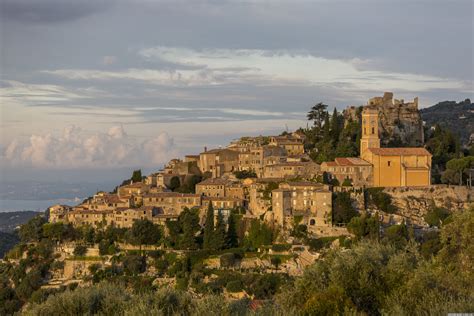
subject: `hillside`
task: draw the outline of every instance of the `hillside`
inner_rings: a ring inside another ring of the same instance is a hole
[[[17,236],[15,234],[2,232],[0,230],[0,258],[2,258],[6,252],[12,248],[13,248],[13,246],[17,244],[19,240]]]
[[[0,232],[14,232],[15,228],[25,223],[32,218],[41,213],[33,211],[19,211],[17,212],[0,212]]]
[[[439,124],[449,129],[459,135],[462,144],[466,146],[469,142],[469,138],[471,134],[474,134],[474,104],[468,99],[460,102],[450,101],[445,101],[437,103],[437,104],[427,108],[421,109],[421,116],[423,121],[426,122],[426,126],[430,127]]]

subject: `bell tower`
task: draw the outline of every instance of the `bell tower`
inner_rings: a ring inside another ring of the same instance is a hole
[[[370,148],[380,148],[379,127],[379,123],[378,110],[371,108],[364,108],[362,115],[362,135],[360,143],[360,155],[362,159],[366,159],[367,150]]]

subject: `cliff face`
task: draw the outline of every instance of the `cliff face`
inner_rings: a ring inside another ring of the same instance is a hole
[[[418,109],[418,98],[415,98],[413,102],[406,103],[402,100],[393,99],[393,93],[389,92],[385,92],[383,97],[375,97],[370,99],[367,106],[378,110],[379,114],[380,122],[379,126],[381,142],[382,147],[402,147],[400,146],[415,147],[422,146],[424,143],[423,125],[420,113]],[[351,106],[344,110],[344,116],[346,120],[350,118],[353,120],[360,119],[360,107]]]

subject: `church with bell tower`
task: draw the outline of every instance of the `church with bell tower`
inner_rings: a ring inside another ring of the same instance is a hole
[[[363,108],[361,122],[360,158],[350,157],[343,157],[337,158],[332,162],[324,162],[320,165],[322,170],[328,172],[333,176],[337,178],[339,182],[349,179],[356,185],[364,186],[385,187],[431,186],[431,155],[425,148],[419,147],[381,148],[381,144],[379,132],[380,128],[380,114],[378,109],[370,102]]]

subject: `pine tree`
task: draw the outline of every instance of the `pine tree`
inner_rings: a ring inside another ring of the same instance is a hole
[[[203,243],[203,248],[206,249],[213,249],[214,222],[214,211],[211,200],[210,202],[209,200],[209,204],[207,212],[204,230]]]
[[[326,111],[324,119],[323,132],[323,140],[326,142],[330,140],[331,136],[331,127],[329,117],[329,115]]]
[[[141,182],[142,180],[142,176],[141,169],[138,169],[133,171],[131,179],[132,183]]]
[[[332,138],[335,144],[338,141],[340,132],[340,124],[339,115],[336,108],[335,107],[331,118],[331,130]]]
[[[225,244],[226,230],[226,224],[224,221],[223,215],[221,211],[219,210],[218,212],[216,224],[216,228],[214,233],[213,240],[214,247],[216,250],[220,250],[224,248]]]
[[[238,247],[238,239],[237,232],[235,215],[231,213],[228,219],[228,228],[226,236],[226,247],[229,248],[234,248]]]

